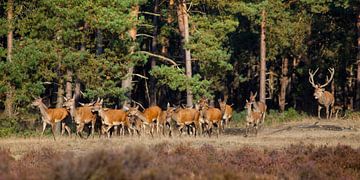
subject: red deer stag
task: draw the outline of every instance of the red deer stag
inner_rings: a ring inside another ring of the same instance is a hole
[[[260,101],[256,101],[257,92],[253,95],[252,91],[250,94],[249,102],[253,105],[255,113],[256,112],[260,112],[261,114],[261,122],[260,120],[259,125],[262,125],[264,123],[265,119],[265,117],[267,109],[267,105],[264,103]]]
[[[100,99],[102,100],[96,102],[92,108],[93,113],[94,112],[98,112],[98,115],[101,117],[102,121],[102,129],[103,133],[107,133],[108,138],[110,138],[110,129],[115,126],[120,126],[120,124],[123,132],[125,128],[125,126],[129,126],[129,120],[126,112],[120,109],[113,109],[103,108],[103,99]],[[131,134],[130,130],[128,127],[129,134]],[[104,127],[107,126],[106,128]]]
[[[226,104],[227,98],[226,99],[225,97],[223,102],[221,99],[218,99],[219,105],[220,105],[220,109],[222,114],[222,120],[223,118],[222,124],[223,122],[223,128],[226,128],[228,125],[232,117],[233,110],[231,106],[233,105],[228,105]]]
[[[86,104],[80,103],[78,103],[84,107],[77,107],[76,109],[75,102],[75,97],[71,98],[73,99],[68,99],[64,97],[65,101],[66,101],[63,106],[67,108],[69,110],[73,120],[76,124],[77,125],[76,130],[76,134],[82,137],[82,134],[81,134],[83,130],[85,125],[91,123],[91,132],[90,134],[93,138],[94,136],[96,119],[96,113],[95,115],[92,111],[93,105],[96,103],[94,102]]]
[[[52,133],[54,140],[56,140],[54,132],[55,130],[55,123],[63,121],[69,115],[68,111],[64,108],[49,108],[42,102],[42,98],[37,98],[39,99],[35,99],[32,103],[32,106],[35,106],[39,108],[40,110],[41,116],[43,123],[43,128],[41,136],[43,136],[47,124],[50,124],[52,129]],[[65,130],[65,128],[69,135],[70,136],[71,135],[70,128],[64,123],[66,122],[62,122],[62,135],[64,134]]]
[[[329,119],[329,117],[332,117],[332,112],[330,108],[331,107],[334,105],[335,100],[334,96],[331,92],[325,91],[324,87],[328,85],[332,80],[334,76],[334,68],[329,68],[328,70],[330,73],[330,78],[326,77],[326,83],[322,85],[320,84],[315,84],[314,80],[314,76],[317,72],[319,69],[318,67],[315,72],[312,72],[309,68],[309,81],[311,85],[315,88],[314,92],[313,96],[314,94],[315,99],[317,99],[318,103],[318,117],[320,120],[320,112],[322,108],[322,106],[325,106],[326,110],[326,118]]]
[[[159,131],[159,121],[160,115],[162,111],[160,107],[156,106],[152,106],[144,110],[144,112],[139,111],[139,105],[134,106],[136,107],[130,107],[128,112],[128,116],[130,117],[134,116],[138,118],[142,121],[143,125],[146,125],[150,127],[150,133],[153,138],[154,127],[156,126],[157,130],[158,133]]]
[[[245,137],[247,137],[249,132],[250,126],[254,126],[252,127],[255,128],[255,135],[257,135],[259,123],[262,121],[262,113],[258,111],[253,111],[252,107],[253,103],[253,102],[246,100],[246,102],[245,109],[247,110],[246,113],[246,122]]]

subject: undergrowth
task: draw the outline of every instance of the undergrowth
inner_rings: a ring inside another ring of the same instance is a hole
[[[58,152],[54,149],[44,148],[39,151],[31,151],[24,155],[18,160],[13,159],[10,151],[5,149],[0,149],[0,179],[189,179],[187,178],[196,179],[336,179],[340,177],[343,179],[360,179],[360,150],[346,146],[328,147],[324,146],[320,147],[300,145],[293,145],[287,148],[280,150],[263,150],[246,147],[230,150],[220,150],[213,147],[212,145],[206,144],[199,148],[194,148],[184,144],[177,145],[173,146],[167,143],[162,143],[150,147],[142,146],[132,146],[99,150],[94,152],[89,152],[83,156],[76,156],[70,152]]]

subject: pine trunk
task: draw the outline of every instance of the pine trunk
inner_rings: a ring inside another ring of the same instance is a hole
[[[62,78],[61,77],[58,83],[57,99],[56,103],[56,107],[58,108],[62,108],[64,100],[64,92],[63,83],[64,83]],[[61,122],[57,122],[59,123],[56,123],[55,132],[58,136],[59,135],[61,131]]]
[[[186,2],[187,1],[183,0],[179,3],[177,13],[178,13],[178,17],[179,29],[183,39],[183,46],[185,53],[185,69],[187,78],[189,78],[189,80],[192,76],[192,72],[191,55],[190,50],[185,48],[185,43],[186,45],[189,41],[189,28],[188,15],[186,6]],[[188,87],[186,91],[187,95],[187,99],[186,97],[188,107],[192,107],[193,105],[192,100],[193,102],[193,97],[190,86]]]
[[[357,83],[356,90],[356,101],[354,102],[357,102],[357,109],[360,109],[360,9],[359,7],[357,18],[357,29],[358,33],[357,46],[358,50],[357,55],[357,70],[356,85]]]
[[[122,80],[122,88],[127,89],[128,91],[126,95],[127,97],[131,99],[132,80],[132,76],[134,69],[133,65],[128,68],[126,79]],[[130,48],[129,53],[132,54],[134,53],[135,49],[135,44],[137,32],[137,27],[135,26],[130,29],[129,33],[131,37],[133,45]],[[139,11],[139,6],[134,6],[132,9],[132,13],[131,11],[132,16],[137,19]],[[126,105],[126,102],[125,103]]]
[[[72,97],[72,78],[73,72],[71,70],[67,70],[66,79],[66,98],[71,99]]]
[[[265,102],[266,100],[266,43],[265,39],[266,21],[266,13],[264,9],[262,12],[261,32],[260,51],[260,73],[260,101],[264,103],[267,103]]]
[[[152,43],[151,47],[152,53],[157,54],[158,54],[158,48],[157,50],[158,41],[157,43],[158,33],[158,18],[159,17],[155,16],[153,18],[153,24],[154,28],[153,33]],[[152,76],[150,76],[150,87],[149,91],[150,96],[150,100],[149,104],[151,105],[155,105],[157,104],[156,99],[156,93],[157,91],[156,86],[155,82],[156,84],[155,78]],[[155,15],[159,13],[159,0],[155,0],[154,11]],[[150,64],[152,70],[156,65],[155,57],[152,57],[150,60]]]
[[[289,83],[288,74],[288,58],[283,58],[282,61],[282,71],[280,83],[281,83],[279,98],[279,104],[280,112],[284,112],[286,104],[286,96],[287,88]]]
[[[13,41],[13,14],[14,4],[13,0],[8,0],[7,5],[7,17],[8,25],[7,44],[7,59],[8,63],[12,63],[12,59]],[[14,94],[15,88],[9,81],[8,83],[8,88],[6,94],[5,106],[5,110],[6,116],[11,117],[13,116],[14,112],[13,101],[14,103]]]

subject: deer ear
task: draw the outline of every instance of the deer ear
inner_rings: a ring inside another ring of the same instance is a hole
[[[68,100],[65,96],[63,97],[65,101],[69,101]]]
[[[103,99],[101,99],[99,103],[102,104],[103,104]]]
[[[84,103],[80,103],[80,102],[78,103],[82,106],[86,106],[85,105]]]
[[[255,92],[254,97],[258,96],[257,95],[257,92]]]
[[[170,107],[170,103],[168,101],[167,106],[168,109]]]
[[[125,104],[123,107],[124,112],[125,111],[129,111],[129,106],[128,108]]]
[[[221,99],[218,99],[219,104],[221,101]]]
[[[135,108],[136,109],[138,110],[139,109],[139,105],[136,105]]]
[[[99,102],[100,100],[100,98],[98,97],[96,102]]]
[[[246,103],[248,103],[249,102],[246,98]]]

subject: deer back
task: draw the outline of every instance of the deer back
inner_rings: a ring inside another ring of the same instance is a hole
[[[69,114],[67,110],[64,108],[50,108],[46,110],[49,115],[50,119],[49,119],[52,123],[61,121],[66,118]]]
[[[215,122],[217,122],[221,120],[222,118],[222,114],[220,109],[216,108],[213,108],[211,107],[206,110],[205,111],[204,116],[206,121]]]
[[[83,107],[78,107],[75,112],[76,113],[74,118],[75,122],[79,124],[80,123],[88,123],[92,121],[95,121],[96,119],[96,113],[95,115],[92,111],[92,107],[90,106],[85,106]]]
[[[125,123],[127,119],[127,115],[126,112],[120,109],[105,109],[107,110],[103,110],[103,123],[105,123],[107,125],[116,125]]]
[[[175,121],[179,124],[190,124],[194,122],[195,120],[196,114],[194,110],[189,108],[184,108],[186,109],[178,109],[178,110],[174,112],[173,116],[172,116]]]
[[[146,109],[145,109],[143,113],[146,118],[148,122],[152,122],[154,119],[158,119],[162,111],[160,107],[156,106],[152,106],[150,107]]]
[[[334,103],[335,99],[333,94],[331,92],[325,91],[324,91],[321,97],[318,98],[319,105],[320,104],[326,106],[328,106]]]

